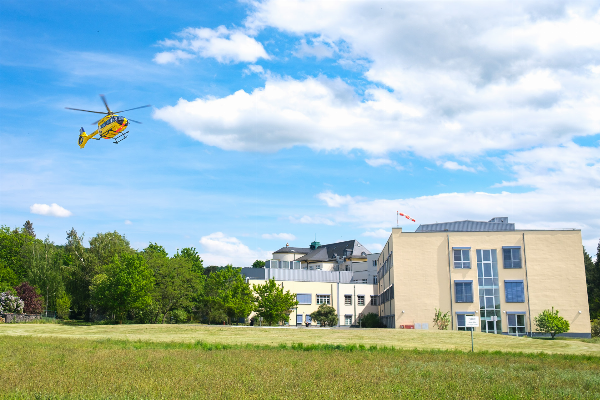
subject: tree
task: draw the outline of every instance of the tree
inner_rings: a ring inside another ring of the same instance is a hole
[[[333,326],[337,325],[338,321],[337,314],[335,308],[324,303],[319,305],[318,309],[312,313],[310,315],[312,319],[319,323],[322,327],[327,326]]]
[[[124,254],[133,254],[134,250],[130,246],[130,242],[126,239],[127,238],[116,231],[113,232],[99,233],[89,241],[90,244],[89,251],[96,259],[99,265],[102,266],[110,264],[113,260],[115,255],[120,256]]]
[[[361,326],[365,328],[384,328],[385,326],[381,321],[379,315],[371,312],[364,316],[361,320]]]
[[[88,251],[82,244],[85,235],[79,236],[76,230],[73,227],[67,234],[67,242],[64,249],[64,256],[66,284],[67,292],[71,295],[72,307],[76,315],[85,315],[87,320],[89,317],[91,296],[90,289],[94,277],[100,273],[98,261],[95,256]]]
[[[552,310],[545,310],[540,314],[534,318],[534,322],[536,326],[536,331],[540,332],[549,333],[554,340],[555,335],[563,333],[568,332],[570,328],[569,322],[564,319],[565,318],[559,316],[559,311],[552,308]]]
[[[5,272],[5,274],[17,276],[15,284],[26,280],[27,270],[25,261],[23,258],[23,247],[34,238],[23,232],[23,229],[15,229],[11,231],[7,226],[0,226],[0,261],[2,261],[5,269],[12,271],[13,272]]]
[[[198,274],[202,274],[204,272],[203,261],[194,247],[187,248],[183,248],[180,253],[178,252],[173,258],[178,258],[180,257],[186,259],[192,263],[192,271]]]
[[[450,312],[442,313],[442,311],[436,308],[434,317],[433,321],[435,326],[437,326],[439,330],[447,330],[450,323]]]
[[[588,253],[584,250],[584,258],[586,278],[588,299],[590,317],[592,320],[600,318],[600,242],[599,240],[597,251],[596,260],[594,263]]]
[[[146,248],[142,251],[146,254],[150,254],[157,253],[163,256],[164,257],[168,257],[168,254],[164,247],[155,243],[150,242],[147,248]]]
[[[289,321],[289,315],[294,307],[298,306],[298,302],[295,295],[289,291],[284,292],[283,285],[278,286],[273,278],[263,284],[254,284],[253,289],[256,294],[255,298],[257,315],[262,318],[269,326],[279,322]]]
[[[252,311],[254,307],[254,297],[248,283],[247,284],[239,269],[229,265],[219,270],[211,273],[206,279],[201,295],[199,297],[199,306],[201,315],[206,318],[209,322],[219,322],[226,319],[230,323],[238,318],[246,318]]]
[[[266,261],[257,260],[252,264],[252,268],[265,268]]]
[[[145,251],[144,252],[149,266],[153,271],[155,279],[155,285],[152,294],[154,305],[153,310],[157,313],[156,320],[161,314],[163,323],[170,312],[179,309],[191,309],[194,297],[198,291],[203,277],[192,271],[192,262],[183,257],[178,257],[168,258],[166,252],[162,251]]]
[[[104,274],[99,274],[93,278],[91,290],[92,300],[100,307],[106,311],[114,314],[116,320],[122,322],[128,312],[145,308],[152,302],[151,294],[153,289],[155,280],[152,272],[143,257],[137,254],[123,254],[120,258],[115,256],[112,263],[107,266]]]
[[[24,232],[33,238],[36,238],[35,231],[34,232],[33,224],[28,220],[24,223],[23,228]]]
[[[24,301],[24,307],[23,312],[29,314],[40,314],[42,310],[42,296],[38,292],[35,287],[31,286],[28,282],[24,282],[14,288],[20,299]]]
[[[56,312],[58,317],[64,319],[69,319],[70,312],[71,300],[69,296],[65,293],[64,292],[57,298],[56,303]]]

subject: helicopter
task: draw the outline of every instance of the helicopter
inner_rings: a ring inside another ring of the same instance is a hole
[[[95,122],[91,125],[98,125],[98,129],[89,135],[85,131],[81,126],[78,142],[80,148],[84,148],[88,140],[92,139],[96,140],[105,139],[114,139],[113,143],[117,144],[127,138],[127,134],[129,131],[124,132],[131,121],[140,124],[142,123],[116,114],[120,113],[148,107],[152,105],[146,105],[130,109],[115,112],[111,111],[107,103],[105,96],[101,94],[100,96],[107,110],[107,112],[94,111],[65,107],[66,109],[101,114],[106,114],[106,116]],[[99,135],[98,139],[93,136]]]

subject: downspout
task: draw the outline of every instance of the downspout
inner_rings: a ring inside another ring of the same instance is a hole
[[[451,322],[452,330],[454,330],[454,324],[453,303],[452,289],[451,270],[451,256],[449,242],[449,234],[447,234],[447,242],[448,260],[449,284],[450,298],[450,302]]]
[[[337,325],[339,328],[340,324],[340,304],[339,287],[339,283],[340,285],[339,278],[339,271],[338,273],[337,292],[337,311],[338,321]]]
[[[354,322],[356,325],[356,305],[357,301],[356,294],[356,287],[354,284],[354,294],[353,298],[354,310]]]
[[[530,332],[529,336],[533,337],[532,336],[533,329],[532,328],[531,321],[530,300],[529,296],[528,275],[527,265],[526,261],[525,242],[525,236],[523,231],[523,255],[525,270],[526,283],[527,291],[527,296],[528,316]]]

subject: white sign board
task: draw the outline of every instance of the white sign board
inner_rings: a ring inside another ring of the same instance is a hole
[[[465,327],[479,327],[479,318],[476,316],[465,316]]]

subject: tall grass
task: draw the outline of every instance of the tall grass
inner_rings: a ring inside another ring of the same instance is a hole
[[[227,399],[250,398],[441,398],[501,399],[534,398],[598,398],[600,393],[600,358],[586,355],[561,355],[490,352],[471,353],[460,351],[434,350],[401,350],[386,346],[367,346],[359,344],[280,344],[274,345],[195,342],[156,342],[117,340],[89,340],[0,336],[0,374],[2,387],[0,398],[64,398],[68,399],[143,398],[223,398]]]

